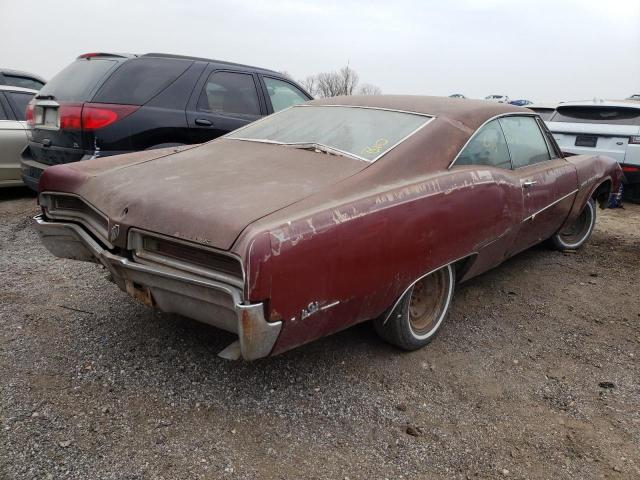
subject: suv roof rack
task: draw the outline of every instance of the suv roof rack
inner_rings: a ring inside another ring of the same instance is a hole
[[[160,53],[147,53],[140,56],[145,57],[151,57],[170,58],[190,60],[197,61],[202,61],[211,62],[224,65],[244,67],[245,68],[277,74],[282,75],[275,71],[260,67],[251,66],[249,65],[225,61],[218,60],[209,58],[189,56],[172,54]]]

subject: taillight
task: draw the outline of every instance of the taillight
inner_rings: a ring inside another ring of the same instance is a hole
[[[80,130],[82,125],[81,123],[82,119],[82,104],[68,103],[70,104],[60,104],[58,109],[59,121],[59,125],[60,129],[75,130]]]
[[[59,107],[58,112],[60,129],[71,130],[88,130],[93,131],[108,126],[116,121],[125,117],[137,110],[139,106],[133,105],[99,104],[85,103],[84,105],[80,103],[62,103]]]
[[[622,166],[622,171],[625,172],[640,172],[640,167],[635,166],[623,165]]]
[[[85,130],[96,130],[107,126],[129,115],[137,110],[140,106],[134,105],[99,104],[86,103],[82,111],[82,128]]]
[[[640,135],[636,136],[631,136],[628,143],[631,144],[640,144]]]
[[[34,100],[31,100],[27,105],[25,112],[25,119],[27,123],[29,126],[33,126],[35,124],[34,117],[34,108],[35,110]]]

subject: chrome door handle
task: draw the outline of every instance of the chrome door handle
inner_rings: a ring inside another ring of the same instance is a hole
[[[538,181],[531,180],[527,180],[523,182],[522,186],[525,188],[529,188],[538,183],[536,182]]]

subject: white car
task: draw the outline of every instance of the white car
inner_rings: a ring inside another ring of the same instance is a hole
[[[23,184],[21,177],[21,166],[20,162],[21,152],[28,146],[28,129],[25,119],[25,112],[27,104],[38,91],[31,89],[10,86],[0,85],[0,187],[18,186]]]
[[[621,165],[629,184],[640,184],[640,103],[632,100],[609,101],[597,100],[592,101],[566,102],[557,105],[555,113],[545,122],[562,151],[574,154],[601,154],[614,158]]]
[[[499,103],[509,103],[509,97],[506,95],[490,95],[486,97],[485,96],[485,100],[494,102]]]

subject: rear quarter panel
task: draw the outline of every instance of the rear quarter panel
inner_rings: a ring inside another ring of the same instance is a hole
[[[477,253],[488,269],[502,261],[505,246],[496,249],[496,242],[504,241],[506,246],[510,234],[522,215],[520,197],[520,187],[494,171],[468,168],[449,171],[378,191],[307,214],[270,230],[267,237],[258,235],[249,249],[247,284],[249,300],[256,301],[268,299],[271,320],[283,320],[284,327],[273,353],[278,353],[382,314],[415,279],[428,272],[461,258]],[[302,310],[316,302],[320,310],[314,314],[303,319]]]
[[[561,229],[573,223],[588,201],[593,196],[595,192],[601,185],[606,184],[610,186],[609,192],[616,192],[621,184],[623,175],[621,168],[617,162],[612,158],[598,155],[577,155],[575,156],[567,157],[567,161],[575,165],[578,177],[578,191],[571,211]]]

